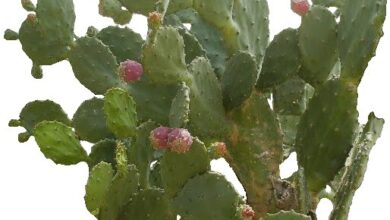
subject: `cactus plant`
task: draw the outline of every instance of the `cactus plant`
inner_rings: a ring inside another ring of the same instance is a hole
[[[316,219],[315,210],[327,186],[331,186],[331,197],[334,206],[330,220],[346,220],[354,194],[362,182],[370,151],[381,134],[384,121],[371,112],[366,125],[359,125],[357,106],[358,88],[365,70],[383,34],[382,29],[386,13],[386,0],[313,0],[313,6],[307,0],[291,0],[291,9],[302,19],[299,29],[287,28],[276,35],[271,42],[268,24],[269,9],[266,0],[99,0],[99,13],[117,24],[99,30],[91,26],[82,37],[74,34],[75,14],[73,0],[38,0],[36,5],[28,0],[21,0],[22,6],[28,13],[18,32],[7,29],[4,35],[5,40],[18,40],[33,64],[31,72],[34,78],[43,78],[42,65],[53,65],[65,59],[69,62],[78,81],[97,96],[83,102],[70,120],[59,104],[49,100],[38,100],[28,103],[22,110],[18,119],[11,119],[9,126],[26,128],[17,138],[23,143],[33,136],[43,154],[56,164],[69,165],[85,163],[89,166],[89,177],[85,189],[85,202],[87,210],[99,220],[175,220],[179,216],[184,220],[296,220]],[[243,198],[223,175],[210,170],[211,161],[219,158],[226,159],[247,193]],[[148,16],[148,31],[146,39],[127,27],[117,26],[129,23],[135,13]],[[279,165],[293,152],[297,153],[299,170],[286,179],[281,179]],[[82,140],[94,144],[90,153],[85,152]],[[335,13],[328,7],[338,7]]]

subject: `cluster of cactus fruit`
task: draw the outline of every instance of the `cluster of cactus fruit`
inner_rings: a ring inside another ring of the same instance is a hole
[[[369,61],[373,57],[382,32],[386,11],[386,0],[313,0],[313,6],[305,0],[291,0],[291,9],[302,18],[300,27],[296,29],[288,28],[280,32],[269,43],[268,6],[265,0],[100,0],[99,13],[122,25],[129,23],[134,13],[148,16],[148,32],[146,40],[125,26],[110,26],[101,30],[90,27],[84,37],[74,35],[75,14],[73,0],[38,0],[36,5],[29,0],[22,0],[22,5],[29,13],[18,33],[7,29],[4,36],[7,40],[19,40],[24,51],[33,62],[32,75],[36,78],[43,77],[41,65],[51,65],[64,60],[69,61],[77,80],[97,96],[83,102],[71,120],[57,103],[49,100],[38,100],[27,104],[20,113],[20,118],[9,121],[11,126],[23,126],[27,131],[19,135],[19,142],[25,142],[33,135],[43,154],[57,164],[71,165],[86,161],[90,169],[85,198],[86,208],[100,220],[173,220],[178,218],[188,220],[303,220],[316,219],[315,210],[320,199],[327,198],[335,205],[329,219],[336,220],[347,219],[353,195],[362,182],[370,151],[382,131],[384,120],[370,114],[365,125],[358,125],[357,89]],[[241,197],[223,175],[210,170],[210,161],[223,157],[229,164],[244,187],[246,195]],[[282,179],[279,174],[279,165],[293,152],[297,153],[299,169],[288,178]],[[87,141],[94,144],[88,155],[80,141]],[[328,185],[332,191],[324,190]]]

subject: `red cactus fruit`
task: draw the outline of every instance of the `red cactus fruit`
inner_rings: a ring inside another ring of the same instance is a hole
[[[193,142],[191,134],[189,133],[187,129],[179,128],[174,128],[168,135],[168,144],[171,151],[179,153],[184,153],[188,151],[190,148]]]
[[[162,14],[156,11],[152,12],[150,12],[148,18],[148,22],[149,26],[155,28],[160,26],[162,21]]]
[[[119,73],[121,77],[125,82],[130,83],[140,80],[141,77],[143,73],[143,68],[141,64],[135,61],[131,60],[126,60],[120,64],[119,71]]]
[[[310,9],[310,5],[308,1],[309,0],[291,0],[291,7],[292,11],[301,16],[305,15],[309,10]]]
[[[252,219],[255,215],[255,213],[251,206],[247,205],[243,205],[241,208],[241,214],[243,218],[248,219]]]
[[[222,157],[226,156],[228,152],[227,149],[226,144],[223,142],[216,142],[211,145],[215,148],[215,152],[216,152],[218,156]]]
[[[155,149],[167,149],[168,147],[168,135],[172,130],[171,128],[165,127],[159,127],[151,131],[150,138],[152,145]]]

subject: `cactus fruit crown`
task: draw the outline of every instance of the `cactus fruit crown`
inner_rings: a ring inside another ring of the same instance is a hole
[[[381,134],[384,121],[371,113],[365,125],[358,125],[357,89],[370,59],[374,56],[377,45],[382,35],[382,28],[386,13],[386,0],[313,0],[313,6],[306,0],[291,0],[291,10],[302,17],[299,29],[287,28],[279,33],[270,42],[268,22],[269,10],[266,0],[159,0],[99,0],[99,13],[122,25],[129,23],[134,13],[148,16],[149,28],[146,40],[129,28],[115,25],[99,30],[91,26],[84,37],[74,37],[75,16],[73,0],[38,0],[36,5],[29,0],[22,0],[22,6],[28,13],[18,32],[7,29],[3,38],[20,41],[24,51],[33,62],[32,75],[36,78],[44,77],[41,66],[55,64],[65,59],[71,64],[75,77],[97,96],[82,103],[71,120],[58,103],[48,100],[39,100],[28,103],[22,110],[18,119],[12,119],[8,125],[27,129],[19,135],[19,142],[25,142],[33,135],[43,154],[57,164],[72,165],[84,162],[89,165],[89,177],[86,187],[85,203],[88,210],[99,220],[173,220],[177,218],[197,220],[293,220],[315,219],[314,211],[320,199],[326,196],[333,202],[334,208],[329,218],[333,220],[346,220],[354,193],[363,181],[370,151]],[[219,158],[225,159],[233,169],[245,190],[246,196],[242,198],[222,174],[210,170],[210,161]],[[297,152],[299,169],[289,178],[281,179],[278,166],[293,152]],[[87,141],[94,144],[89,155],[84,149],[80,141]],[[327,185],[331,187],[331,193],[323,191]],[[336,12],[331,12],[328,7],[337,7]],[[190,22],[191,28],[184,27]]]

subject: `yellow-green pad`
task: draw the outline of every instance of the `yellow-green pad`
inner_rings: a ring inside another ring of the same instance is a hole
[[[144,48],[142,61],[145,72],[149,77],[149,79],[155,82],[170,84],[171,83],[176,83],[182,81],[189,81],[189,74],[186,68],[184,43],[183,39],[176,28],[172,27],[161,27],[150,35]]]
[[[177,127],[175,128],[185,127],[189,120],[190,102],[190,89],[183,81],[180,86],[175,97],[172,101],[172,103],[169,115],[169,123],[170,127]]]
[[[353,137],[358,121],[357,122],[358,113],[356,109],[357,105],[357,88],[351,83],[340,80],[330,80],[316,91],[301,119],[298,129],[295,148],[296,148],[299,163],[304,169],[309,191],[318,192],[324,188],[334,177],[343,166],[353,143]]]
[[[71,128],[64,124],[60,122],[52,121],[43,121],[36,125],[34,132],[35,139],[45,157],[52,160],[57,164],[70,165],[76,164],[83,161],[87,161],[88,157],[86,152],[81,145]]]
[[[119,0],[99,0],[99,14],[106,17],[111,17],[114,21],[115,23],[123,25],[129,23],[132,17],[132,13],[126,10],[122,9],[122,5]]]
[[[165,152],[161,161],[161,171],[160,171],[164,188],[165,191],[168,197],[173,198],[182,188],[187,181],[189,179],[194,176],[205,172],[209,170],[210,166],[206,148],[202,142],[195,138],[194,141],[189,151],[183,154],[178,153],[170,151]]]
[[[376,48],[380,39],[383,35],[383,31],[382,29],[386,14],[386,6],[387,0],[346,0],[341,10],[341,16],[339,26],[338,42],[339,44],[340,58],[342,65],[342,70],[341,77],[346,78],[357,83],[359,83],[370,60],[375,54]]]
[[[223,175],[217,173],[210,172],[197,176],[196,176],[188,181],[178,195],[173,201],[175,208],[183,219],[190,220],[198,220],[202,219],[207,220],[223,220],[232,219],[235,215],[240,198],[238,194],[231,183],[227,181]]]
[[[114,171],[111,164],[105,162],[101,162],[93,167],[89,175],[87,184],[85,188],[86,194],[84,198],[86,206],[90,213],[95,216],[99,215],[100,208],[105,197],[114,175]]]
[[[273,214],[266,214],[268,215],[264,217],[264,220],[311,220],[311,218],[309,216],[294,212],[295,211],[280,211],[280,212]]]
[[[206,58],[201,57],[194,60],[189,67],[189,69],[192,75],[192,83],[189,85],[190,89],[190,116],[189,127],[192,134],[201,137],[213,137],[215,138],[224,136],[227,131],[227,123],[222,102],[222,94],[221,87],[211,65]]]
[[[108,46],[104,45],[101,41],[93,37],[83,37],[78,39],[72,47],[69,56],[69,61],[76,77],[83,85],[94,93],[101,95],[111,88],[120,85],[121,81],[117,72],[118,65],[115,57],[110,50]]]
[[[84,101],[79,107],[75,113],[72,120],[72,125],[75,129],[76,134],[80,139],[88,141],[92,143],[95,143],[103,139],[110,138],[114,138],[114,134],[108,129],[106,121],[106,117],[103,108],[104,104],[104,100],[95,97],[91,99]]]
[[[299,31],[299,47],[302,59],[303,70],[299,72],[300,76],[307,82],[314,86],[321,84],[326,81],[338,57],[337,46],[337,25],[335,16],[327,9],[321,6],[313,6],[307,14],[302,18],[302,22]]]
[[[270,44],[267,48],[259,79],[257,83],[257,87],[263,91],[269,88],[274,87],[282,83],[290,77],[298,73],[301,65],[301,61],[299,49],[298,44],[298,33],[296,29],[288,28],[276,35]]]
[[[226,69],[223,75],[222,74],[221,82],[223,94],[223,102],[226,110],[230,110],[241,105],[251,94],[256,82],[258,75],[258,71],[256,61],[254,57],[250,53],[246,52],[239,52],[230,58],[226,66]]]
[[[173,209],[169,200],[165,196],[163,189],[153,188],[148,189],[142,190],[135,194],[128,203],[123,209],[120,218],[122,220],[176,220],[176,215]]]
[[[137,122],[136,105],[132,97],[125,91],[118,88],[114,88],[107,91],[105,95],[104,106],[104,111],[106,115],[108,128],[119,138],[126,138],[135,136],[137,131]]]

